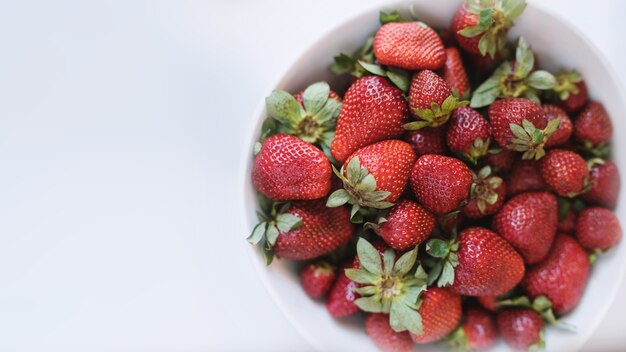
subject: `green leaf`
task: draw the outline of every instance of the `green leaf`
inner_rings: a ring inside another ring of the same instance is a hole
[[[382,190],[377,190],[379,191],[369,191],[368,193],[362,194],[363,197],[366,201],[371,202],[379,202],[384,200],[390,196],[391,192]],[[367,175],[364,179],[369,177],[371,175]]]
[[[382,265],[381,256],[373,245],[363,238],[360,237],[357,243],[357,252],[361,267],[370,272],[377,275],[382,275]]]
[[[302,226],[302,220],[297,216],[290,213],[285,213],[277,215],[276,221],[276,225],[280,232],[288,232],[296,229]]]
[[[266,138],[277,133],[277,131],[276,120],[272,118],[266,118],[263,123],[261,128],[261,132],[260,141],[262,141]]]
[[[559,119],[554,119],[549,122],[543,132],[544,132],[544,135],[548,137],[554,133],[560,126],[561,120]]]
[[[305,89],[302,96],[305,109],[308,115],[314,115],[322,109],[328,99],[330,93],[330,89],[329,85],[325,82],[318,82],[311,85]]]
[[[434,265],[436,266],[433,266],[428,274],[427,283],[428,286],[432,285],[439,277],[440,276],[443,269],[443,265],[441,261],[439,261]]]
[[[495,44],[496,39],[494,35],[490,32],[485,32],[481,38],[480,38],[478,46],[480,52],[482,56],[486,56],[488,53],[492,58],[495,56],[496,42]]]
[[[515,76],[519,79],[526,78],[532,69],[534,65],[534,55],[525,41],[523,37],[520,37],[518,43],[516,53]]]
[[[328,128],[334,129],[334,125],[339,114],[341,109],[342,103],[334,99],[327,99],[326,103],[322,108],[315,116],[315,117],[319,124],[327,126],[329,124]]]
[[[484,167],[479,171],[478,177],[482,179],[485,179],[491,175],[492,171],[490,166],[488,165]]]
[[[521,15],[525,8],[526,4],[525,0],[508,0],[503,2],[503,9],[504,15],[508,22],[512,22]]]
[[[265,247],[263,249],[263,254],[266,265],[270,265],[272,263],[274,256],[274,254],[272,250]]]
[[[428,277],[428,276],[425,271],[421,265],[420,264],[416,270],[415,275],[415,276],[419,281],[423,281],[424,283],[424,285],[426,285],[426,281]]]
[[[380,10],[379,19],[381,25],[384,25],[388,23],[395,22],[405,22],[405,21],[401,14],[396,10],[393,11],[388,13],[381,11]]]
[[[260,242],[264,235],[266,230],[267,224],[266,222],[259,222],[254,228],[250,235],[246,240],[250,243],[254,245],[255,245]]]
[[[394,273],[403,275],[408,273],[411,270],[415,263],[417,258],[417,247],[412,250],[402,255],[396,262],[394,268]]]
[[[403,129],[411,131],[416,130],[418,130],[422,128],[430,126],[430,123],[427,121],[420,120],[422,121],[414,121],[403,125]]]
[[[392,66],[388,67],[387,75],[391,82],[404,92],[408,92],[410,85],[410,76],[409,72]]]
[[[303,112],[300,105],[292,95],[284,91],[273,91],[266,99],[266,107],[269,114],[274,118],[284,123],[291,125],[295,125],[303,119]]]
[[[279,235],[279,231],[275,224],[269,224],[267,227],[265,234],[266,238],[266,241],[269,246],[269,247],[273,247]]]
[[[427,242],[427,253],[434,257],[439,258],[445,258],[449,254],[450,250],[449,243],[440,239],[432,239]]]
[[[512,122],[509,126],[511,131],[515,136],[521,140],[525,141],[529,141],[530,140],[530,136],[525,129],[521,126],[517,124],[513,123]]]
[[[453,284],[454,280],[454,268],[452,264],[448,261],[445,261],[447,262],[443,265],[443,269],[441,274],[436,284],[440,287],[445,287]]]
[[[524,91],[523,96],[523,97],[528,99],[539,105],[541,104],[541,102],[536,90],[532,87]]]
[[[371,64],[360,60],[357,62],[367,71],[372,74],[384,77],[388,77],[386,71],[380,66],[375,64]]]
[[[256,156],[261,151],[262,145],[260,142],[255,142],[253,149],[253,155]]]
[[[370,272],[360,269],[355,269],[349,268],[345,269],[345,273],[348,278],[353,281],[360,284],[366,284],[375,285],[380,280],[380,276],[375,275]]]
[[[344,189],[340,189],[335,191],[329,196],[329,197],[327,201],[326,206],[332,208],[341,206],[347,203],[351,198],[350,194]]]
[[[386,249],[383,255],[384,269],[385,275],[389,275],[393,272],[394,268],[395,258],[395,252],[393,249],[389,248],[387,249]]]
[[[527,84],[532,87],[538,89],[543,90],[552,89],[556,84],[556,80],[554,76],[550,73],[542,70],[538,70],[531,73],[527,80]]]
[[[500,88],[496,87],[489,90],[479,92],[478,90],[473,93],[470,103],[470,107],[475,108],[479,108],[487,106],[493,103],[500,94]]]
[[[362,174],[360,161],[358,156],[356,156],[352,158],[348,164],[346,172],[348,180],[351,185],[354,185],[358,184],[361,179],[361,174]]]
[[[362,310],[366,312],[375,313],[379,313],[384,312],[382,306],[381,297],[378,295],[367,297],[361,297],[353,302]]]
[[[420,335],[423,333],[422,322],[422,318],[418,312],[402,302],[393,302],[390,311],[390,325],[394,331],[399,332],[408,330],[413,333]]]
[[[369,174],[366,176],[356,184],[355,189],[356,191],[365,193],[368,192],[372,192],[376,190],[377,184],[375,179],[373,175]],[[381,200],[387,197],[386,196],[381,199],[378,200]]]
[[[338,74],[348,73],[354,71],[356,66],[355,60],[347,54],[342,53],[339,55],[334,57],[334,62],[330,68],[333,73]]]

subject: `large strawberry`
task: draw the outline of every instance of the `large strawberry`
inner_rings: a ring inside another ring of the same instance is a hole
[[[485,156],[488,152],[491,139],[491,127],[488,121],[479,113],[475,110],[469,107],[464,106],[456,109],[453,113],[447,128],[446,141],[451,150],[455,151],[468,160],[474,163],[481,157]]]
[[[469,308],[464,313],[462,325],[447,339],[455,350],[460,351],[486,349],[494,345],[498,337],[498,333],[496,323],[492,314],[484,309],[476,308]]]
[[[329,160],[321,150],[297,137],[285,134],[277,134],[264,140],[255,158],[252,173],[253,186],[261,193],[271,199],[276,201],[287,200],[306,200],[322,198],[327,195],[330,190],[332,173]]]
[[[365,76],[355,81],[350,87],[344,96],[344,100],[337,121],[336,132],[331,145],[331,151],[334,158],[340,162],[344,162],[346,158],[360,148],[379,141],[401,137],[404,131],[402,127],[410,114],[402,91],[394,86],[384,78],[379,76]]]
[[[615,208],[620,191],[621,185],[619,172],[615,163],[609,160],[602,161],[595,159],[590,174],[590,186],[588,192],[584,193],[582,196],[584,200],[592,204],[612,209]]]
[[[549,151],[545,158],[541,162],[541,174],[546,184],[557,194],[564,197],[573,197],[583,192],[588,185],[590,177],[588,167],[584,159],[579,155],[570,151],[559,149],[554,149]]]
[[[347,277],[345,273],[345,269],[354,268],[358,267],[358,263],[350,261],[339,268],[336,279],[328,294],[326,305],[327,309],[332,316],[336,318],[343,317],[356,313],[360,310],[353,302],[360,297],[356,291],[358,285]]]
[[[468,198],[472,181],[472,173],[464,163],[457,159],[444,156],[427,154],[420,157],[415,164],[411,176],[411,186],[418,199],[423,206],[435,214],[444,214],[452,211],[456,209]]]
[[[466,51],[475,55],[489,55],[493,57],[506,45],[508,30],[512,26],[515,19],[520,16],[526,6],[524,0],[502,0],[488,1],[466,0],[460,5],[452,19],[450,27],[455,36],[457,43]]]
[[[553,90],[558,96],[558,103],[567,113],[574,113],[580,110],[587,104],[588,96],[586,85],[579,73],[574,71],[570,72],[561,72],[556,75],[556,84]]]
[[[455,95],[460,98],[468,98],[470,91],[470,84],[459,50],[454,47],[446,48],[446,60],[442,70],[442,77],[449,86]]]
[[[520,193],[545,190],[547,186],[544,181],[540,169],[539,162],[534,160],[520,160],[513,168],[507,183],[507,193],[512,196]]]
[[[426,240],[431,234],[435,228],[436,224],[436,220],[433,215],[417,203],[407,200],[402,200],[391,208],[388,214],[377,224],[368,223],[366,226],[373,228],[376,233],[380,235],[387,244],[392,248],[399,251],[407,250]]]
[[[441,40],[435,31],[422,22],[407,22],[403,23],[393,22],[382,26],[375,35],[373,44],[374,48],[374,54],[379,63],[409,70],[428,69],[435,70],[441,68],[445,61],[446,55],[445,49]]]
[[[493,175],[489,166],[485,166],[480,170],[478,174],[474,174],[474,182],[471,189],[469,202],[464,207],[463,212],[467,217],[477,219],[496,213],[503,206],[507,190],[506,186],[501,177]]]
[[[424,128],[417,130],[408,132],[405,137],[405,139],[412,147],[418,157],[425,154],[445,154],[446,150],[445,129],[445,125],[437,128]]]
[[[573,124],[566,112],[562,109],[554,105],[548,104],[544,104],[543,106],[548,122],[556,119],[560,120],[560,124],[558,129],[549,137],[545,145],[546,148],[550,148],[566,144],[570,139],[572,135],[573,131]]]
[[[301,284],[304,290],[310,297],[315,298],[321,297],[327,294],[335,280],[335,268],[328,263],[323,261],[320,262],[312,263],[305,266],[301,272],[300,277]]]
[[[413,351],[413,342],[408,332],[407,331],[397,332],[393,330],[389,323],[389,314],[374,313],[368,315],[365,321],[365,328],[366,332],[378,347],[384,352],[409,352]]]
[[[554,313],[561,315],[569,312],[576,306],[583,294],[587,281],[590,265],[588,254],[583,249],[572,237],[564,234],[557,234],[549,253],[544,260],[530,267],[527,272],[522,283],[524,290],[533,298],[543,295],[551,301]]]
[[[607,142],[611,137],[613,132],[613,128],[611,120],[602,104],[597,102],[590,102],[584,110],[579,115],[574,124],[574,133],[575,137],[579,142],[588,143],[594,146]]]
[[[544,192],[530,193],[518,194],[507,202],[493,220],[493,229],[513,246],[523,257],[526,263],[531,264],[539,262],[547,255],[556,233],[558,218],[557,199],[550,193]]]
[[[422,319],[423,330],[421,334],[411,332],[411,337],[415,343],[422,344],[438,341],[442,339],[453,331],[458,325],[461,319],[462,311],[460,296],[445,289],[434,287],[430,287],[421,295],[421,304],[418,311]]]
[[[618,219],[612,211],[604,208],[595,207],[591,207],[583,210],[579,215],[576,224],[576,236],[580,244],[587,249],[594,250],[598,249],[604,251],[608,250],[617,244],[621,240],[622,234],[622,230]]]
[[[542,350],[545,346],[543,335],[544,322],[540,314],[531,309],[523,308],[505,309],[497,315],[497,325],[499,331],[507,345],[516,350],[524,351],[531,350]]]

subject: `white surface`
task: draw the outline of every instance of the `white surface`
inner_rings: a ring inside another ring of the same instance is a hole
[[[245,127],[261,100],[287,65],[322,32],[350,17],[351,10],[364,4],[360,0],[314,2],[225,0],[210,2],[191,1],[57,2],[10,2],[0,12],[0,206],[0,351],[87,351],[312,350],[276,308],[263,288],[247,256],[236,211],[235,184]],[[626,81],[626,71],[621,63],[626,51],[620,34],[626,31],[626,23],[620,19],[626,5],[612,0],[580,1],[553,0],[542,5],[557,9],[586,31]],[[626,302],[618,301],[584,350],[621,350],[626,343],[620,318],[626,313]],[[626,284],[618,295],[626,296]]]

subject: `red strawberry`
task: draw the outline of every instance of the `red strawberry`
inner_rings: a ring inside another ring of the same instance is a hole
[[[466,106],[457,108],[453,113],[447,131],[447,144],[451,150],[456,151],[471,162],[476,163],[477,159],[487,154],[489,148],[491,137],[491,127],[488,121],[479,113],[475,110]]]
[[[549,137],[545,145],[546,148],[550,148],[562,145],[568,142],[573,132],[573,125],[570,119],[565,111],[555,105],[545,104],[543,106],[548,122],[556,119],[560,119],[560,124],[558,129]]]
[[[445,154],[446,150],[445,133],[444,126],[436,128],[424,128],[414,131],[407,132],[405,139],[412,147],[418,157],[425,154]]]
[[[345,264],[339,269],[336,280],[330,290],[326,304],[328,310],[331,315],[336,318],[347,316],[358,312],[359,310],[354,301],[360,297],[355,291],[358,287],[356,283],[349,279],[345,274],[345,269],[350,268],[358,268],[358,263],[350,262]]]
[[[422,318],[423,331],[421,335],[411,333],[411,337],[415,343],[422,344],[428,343],[440,340],[452,332],[457,327],[462,315],[461,298],[460,296],[449,291],[449,290],[436,287],[430,287],[421,296],[422,303],[418,310]]]
[[[277,134],[264,140],[253,164],[252,177],[253,185],[258,191],[272,200],[307,200],[325,197],[330,190],[332,173],[329,160],[321,150],[295,136],[284,134]]]
[[[470,189],[472,182],[472,173],[464,163],[457,159],[439,155],[432,155],[428,154],[420,157],[414,167],[411,176],[411,185],[419,201],[427,209],[436,214],[442,214],[450,212],[458,208],[461,202],[468,198]]]
[[[415,74],[412,78],[409,91],[409,105],[412,112],[420,120],[409,123],[404,126],[406,129],[413,130],[423,128],[428,126],[433,127],[437,127],[442,125],[447,122],[451,114],[456,108],[467,104],[467,102],[461,102],[452,94],[452,90],[444,80],[434,72],[429,70],[422,70]]]
[[[382,26],[375,35],[373,44],[374,48],[374,55],[380,64],[398,67],[409,70],[428,69],[435,70],[441,68],[445,61],[446,55],[445,49],[441,40],[434,30],[421,22],[392,22]]]
[[[527,272],[522,283],[522,287],[533,299],[541,295],[546,296],[551,302],[555,314],[560,315],[565,314],[572,310],[580,300],[586,286],[590,265],[588,255],[574,239],[564,234],[557,234],[549,253],[544,260],[530,267]]]
[[[584,247],[591,250],[599,249],[605,251],[613,247],[621,240],[622,234],[622,230],[619,221],[613,212],[607,209],[596,207],[591,207],[583,210],[579,215],[576,225],[576,236],[580,244]]]
[[[452,19],[450,27],[455,36],[457,43],[466,51],[472,54],[485,56],[489,54],[491,57],[495,57],[496,53],[502,49],[506,43],[509,28],[513,25],[513,21],[521,14],[525,6],[525,2],[521,0],[508,1],[500,0],[485,2],[471,0],[462,2]]]
[[[539,262],[547,255],[556,233],[558,218],[558,211],[557,200],[552,194],[545,192],[525,193],[515,196],[507,202],[493,220],[493,229],[511,244],[523,257],[526,263],[531,264]]]
[[[498,300],[498,296],[493,295],[491,296],[481,296],[477,297],[477,300],[481,307],[491,312],[495,312],[499,309]]]
[[[611,138],[613,131],[612,123],[603,105],[597,102],[590,102],[584,110],[579,115],[574,124],[574,131],[575,137],[578,141],[591,143],[593,145],[598,145],[606,142]]]
[[[594,163],[590,173],[590,190],[582,195],[584,200],[592,204],[612,209],[615,208],[620,190],[621,186],[619,172],[617,166],[611,160],[607,160],[602,163]]]
[[[516,152],[500,147],[500,151],[496,153],[488,153],[485,157],[486,163],[491,166],[494,170],[499,171],[509,171],[513,165],[516,160],[517,154]]]
[[[315,298],[321,297],[327,294],[331,287],[335,279],[335,272],[333,267],[326,262],[319,262],[306,265],[302,271],[300,276],[301,284],[304,290],[310,297]]]
[[[586,105],[589,98],[585,82],[577,72],[561,72],[555,76],[557,83],[553,89],[559,96],[558,104],[568,113],[574,113],[580,110]]]
[[[442,76],[444,80],[449,86],[456,96],[462,98],[469,96],[470,90],[470,85],[466,71],[460,54],[457,48],[453,47],[446,48],[446,60],[442,71]]]
[[[515,309],[508,309],[499,313],[497,317],[497,324],[499,331],[507,345],[516,350],[525,351],[529,350],[536,346],[541,350],[545,344],[543,340],[543,330],[544,324],[540,314],[530,309],[523,309],[517,308]]]
[[[461,326],[450,337],[452,346],[457,348],[454,350],[470,350],[485,349],[494,345],[498,336],[497,326],[494,318],[491,313],[483,309],[477,308],[468,308],[465,312]]]
[[[436,220],[434,216],[418,204],[407,200],[402,200],[394,206],[385,217],[385,221],[377,225],[370,224],[389,246],[398,251],[404,251],[414,247],[428,238],[435,228]]]
[[[395,87],[384,78],[379,76],[365,76],[355,81],[346,92],[340,113],[337,122],[336,133],[332,142],[331,151],[334,158],[340,162],[344,162],[346,158],[360,148],[379,141],[401,137],[404,131],[402,127],[409,115],[408,108],[402,91]]]
[[[500,177],[492,175],[490,166],[485,166],[478,174],[474,175],[474,182],[471,189],[470,196],[470,200],[464,208],[463,213],[470,218],[479,218],[496,213],[502,207],[507,192],[505,183]]]
[[[384,352],[409,352],[413,351],[413,343],[408,331],[398,332],[394,331],[389,324],[389,315],[377,313],[375,314],[369,314],[365,321],[365,329],[367,333],[377,346]]]
[[[518,194],[525,192],[538,191],[544,191],[547,187],[543,179],[538,162],[534,160],[521,160],[516,164],[511,172],[510,177],[507,183],[507,187],[508,195],[512,196]]]
[[[581,193],[588,184],[590,178],[588,167],[584,159],[579,155],[570,151],[559,149],[554,149],[549,151],[545,158],[541,162],[540,168],[542,176],[546,184],[556,193],[561,196],[568,197],[572,197]]]
[[[562,219],[560,219],[557,227],[557,231],[562,232],[569,234],[571,234],[575,232],[577,218],[578,216],[576,212],[572,209],[570,208],[567,212]]]
[[[503,239],[495,233],[485,228],[474,227],[463,230],[459,235],[458,264],[454,271],[454,282],[450,288],[454,292],[462,295],[479,296],[499,295],[508,291],[517,285],[521,280],[524,274],[524,263],[522,257]]]

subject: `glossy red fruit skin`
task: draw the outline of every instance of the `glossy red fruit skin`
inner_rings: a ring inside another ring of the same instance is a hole
[[[389,212],[385,217],[387,221],[381,224],[378,233],[389,246],[396,250],[401,251],[410,249],[429,238],[434,229],[436,224],[436,218],[429,212],[417,203],[406,200],[402,200],[391,208]]]
[[[462,49],[471,54],[479,56],[482,56],[480,52],[478,44],[482,36],[482,34],[472,37],[466,37],[458,33],[461,30],[468,27],[472,27],[478,25],[479,21],[479,17],[468,10],[464,0],[455,13],[451,21],[450,29],[454,34],[455,40]]]
[[[471,198],[468,203],[464,206],[463,210],[463,214],[469,218],[473,219],[477,219],[492,215],[496,213],[500,210],[504,203],[506,197],[507,191],[507,185],[503,181],[495,190],[498,196],[497,201],[493,204],[486,204],[486,208],[483,214],[478,207],[476,199]]]
[[[446,52],[440,38],[432,28],[425,26],[418,22],[406,22],[404,23],[394,22],[383,25],[375,35],[373,44],[374,54],[379,63],[402,68],[408,70],[428,69],[435,70],[442,67],[446,58]]]
[[[509,196],[513,196],[520,193],[546,190],[547,186],[544,181],[541,172],[539,162],[534,160],[521,160],[516,163],[511,172],[507,185],[507,191]]]
[[[338,270],[336,279],[328,294],[328,298],[326,302],[326,306],[331,316],[338,318],[348,316],[358,312],[359,310],[354,301],[360,297],[355,291],[357,284],[348,278],[345,274],[345,269],[350,268],[358,268],[359,265],[353,261],[345,264]]]
[[[405,331],[401,332],[395,332],[389,324],[389,315],[377,313],[378,314],[369,314],[365,321],[365,329],[368,335],[383,352],[409,352],[413,351],[413,342],[410,337],[409,332]]]
[[[580,245],[587,249],[592,250],[598,249],[605,251],[613,247],[618,244],[622,237],[622,230],[618,219],[612,211],[604,208],[597,207],[585,208],[579,215],[576,224],[576,236]]]
[[[569,234],[573,234],[575,232],[577,219],[578,216],[576,212],[572,209],[570,209],[566,214],[564,218],[560,220],[557,227],[557,231]]]
[[[436,214],[444,214],[454,210],[459,207],[460,203],[468,198],[470,189],[472,182],[472,174],[468,167],[461,161],[454,158],[438,155],[427,154],[420,157],[415,164],[411,176],[411,185],[418,199],[423,206],[430,211]]]
[[[365,76],[355,81],[345,94],[342,106],[337,122],[336,133],[331,145],[331,153],[337,161],[344,162],[346,158],[360,148],[379,141],[397,138],[404,134],[403,124],[408,122],[409,111],[402,91],[395,87],[384,78],[379,76]]]
[[[559,195],[566,197],[580,193],[588,182],[590,177],[588,167],[584,159],[579,155],[573,152],[561,149],[554,149],[549,151],[540,161],[541,174],[545,182],[550,188],[553,191]]]
[[[309,143],[305,142],[297,137],[285,134],[277,134],[266,139],[263,143],[260,151],[254,159],[252,174],[252,181],[255,188],[269,199],[277,201],[286,200],[305,200],[318,199],[326,196],[330,192],[332,171],[328,159],[321,150]]]
[[[575,239],[565,234],[557,234],[550,252],[543,261],[529,267],[522,283],[522,287],[533,299],[543,294],[552,302],[554,314],[560,315],[568,313],[576,306],[583,294],[588,278],[590,264],[588,255]]]
[[[485,157],[486,163],[491,166],[494,170],[499,171],[509,171],[512,167],[517,159],[517,152],[504,148],[497,146],[502,149],[499,153],[495,154],[488,153]]]
[[[569,141],[572,135],[573,131],[573,124],[571,120],[567,114],[564,110],[554,105],[548,104],[544,104],[543,108],[546,114],[547,120],[549,122],[555,119],[559,119],[560,123],[559,127],[548,139],[545,145],[546,148],[550,148],[559,146],[563,145]]]
[[[461,152],[470,155],[470,149],[476,139],[481,138],[485,143],[491,136],[491,127],[487,119],[475,110],[467,106],[463,106],[456,109],[452,114],[448,125],[446,137],[447,144],[450,149]]]
[[[469,93],[470,89],[470,84],[459,50],[454,47],[448,47],[446,50],[446,59],[442,71],[442,77],[449,86],[452,91],[456,91],[459,97],[464,97],[466,93]]]
[[[426,154],[438,154],[442,155],[446,153],[445,129],[443,126],[434,128],[430,127],[426,127],[415,131],[411,131],[406,134],[404,140],[411,145],[417,157]]]
[[[305,266],[301,272],[300,279],[301,284],[305,292],[312,298],[318,298],[327,294],[335,280],[335,274],[333,268],[327,265],[323,266],[316,263],[312,263]]]
[[[537,343],[542,339],[540,335],[544,325],[543,321],[540,315],[531,309],[521,308],[514,308],[501,311],[497,317],[497,325],[501,335],[508,346],[516,350],[525,351],[531,346]]]
[[[594,146],[608,141],[611,137],[613,133],[613,128],[611,120],[602,104],[597,102],[590,102],[580,114],[574,123],[574,134],[577,141],[582,142],[590,141]]]
[[[514,250],[512,246],[497,234],[485,228],[475,227],[463,230],[459,236],[459,248],[457,252],[459,263],[455,270],[454,284],[450,287],[451,291],[461,295],[474,296],[495,296],[505,293],[517,285],[523,277],[525,269],[522,257]]]
[[[358,150],[348,158],[344,164],[344,170],[347,170],[348,164],[353,158],[358,157],[362,168],[367,168],[370,174],[375,177],[377,189],[392,192],[385,200],[391,202],[395,202],[401,195],[407,184],[413,166],[416,160],[415,154],[412,148],[408,143],[398,140],[386,140],[369,145]]]
[[[494,345],[498,337],[498,333],[495,320],[492,314],[484,309],[476,308],[470,308],[465,311],[464,319],[462,326],[463,331],[467,339],[467,347],[474,350],[479,349],[485,349]]]
[[[498,303],[498,296],[478,296],[480,297],[476,297],[478,302],[482,308],[483,308],[488,311],[492,312],[496,312],[499,308]]]
[[[587,89],[586,85],[584,81],[581,81],[575,84],[580,92],[576,94],[570,93],[566,100],[559,101],[559,105],[568,113],[573,113],[577,112],[581,109],[586,105],[589,98]]]
[[[412,333],[410,335],[413,341],[418,344],[423,344],[438,341],[451,333],[458,325],[462,316],[461,297],[447,289],[435,287],[430,287],[421,295],[422,303],[418,311],[422,318],[423,332],[420,336]]]
[[[430,109],[432,103],[436,103],[441,106],[445,100],[447,98],[452,95],[452,91],[444,79],[431,70],[422,70],[413,75],[410,85],[409,94],[409,106],[411,111],[413,112],[418,109]]]
[[[508,98],[495,101],[489,106],[488,113],[491,123],[493,135],[498,144],[508,148],[510,141],[514,136],[510,128],[511,123],[517,124],[521,126],[524,119],[532,123],[536,129],[544,129],[547,124],[547,118],[545,112],[541,107],[530,100],[525,98]]]
[[[305,260],[317,257],[336,249],[350,240],[355,232],[354,226],[350,221],[350,211],[344,207],[330,208],[325,206],[325,200],[293,202],[287,212],[300,218],[303,222],[300,227],[292,231],[280,233],[273,248],[275,255],[280,258],[298,260]]]
[[[603,164],[594,164],[590,173],[590,187],[589,191],[583,194],[582,198],[589,203],[611,209],[614,209],[616,206],[621,187],[620,175],[616,164],[610,160],[606,160]]]
[[[547,255],[556,233],[558,221],[558,212],[557,199],[549,192],[530,192],[517,195],[510,199],[502,208],[498,214],[494,217],[492,227],[496,232],[510,243],[517,252],[521,254],[527,264],[531,264],[539,262]]]

